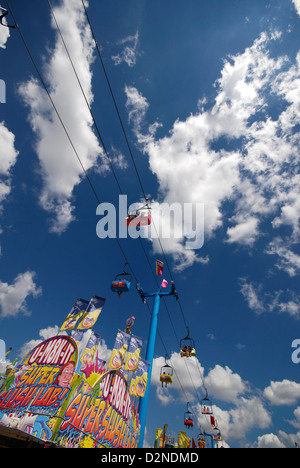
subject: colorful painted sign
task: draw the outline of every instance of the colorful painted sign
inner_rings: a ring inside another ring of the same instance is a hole
[[[79,342],[68,336],[59,336],[53,337],[38,345],[12,370],[0,388],[0,424],[23,431],[40,439],[66,447],[109,447],[132,448],[137,447],[139,439],[139,423],[127,382],[121,373],[115,370],[105,370],[104,361],[99,359],[98,352],[99,336],[89,330],[90,338],[82,355],[78,357],[78,346]]]
[[[59,431],[58,438],[63,441],[65,436],[69,439],[73,432],[75,437],[79,429],[90,437],[97,443],[104,447],[119,448],[137,448],[139,438],[138,431],[136,414],[133,407],[127,383],[123,376],[117,371],[109,371],[98,382],[101,390],[98,396],[92,396],[83,392],[75,392],[65,411],[65,417]]]

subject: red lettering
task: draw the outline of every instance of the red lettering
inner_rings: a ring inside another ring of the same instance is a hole
[[[88,401],[90,399],[90,395],[83,395],[79,406],[73,421],[73,425],[77,428],[81,430],[82,428],[82,412],[84,411]]]
[[[51,351],[47,357],[46,363],[49,364],[53,364],[55,365],[58,361],[57,356],[58,358],[61,350],[61,348],[65,345],[64,340],[60,339],[59,339],[53,342],[53,347]]]
[[[98,411],[92,428],[91,432],[95,434],[97,433],[101,424],[102,416],[103,418],[103,413],[105,414],[107,403],[104,399],[100,403]]]
[[[85,432],[87,433],[91,433],[92,431],[93,424],[95,420],[97,413],[99,409],[99,406],[95,405],[93,405],[90,412],[88,421],[87,422],[85,428]],[[98,398],[97,400],[99,405],[100,402]]]
[[[18,406],[22,406],[22,401],[27,392],[27,388],[21,388],[17,393],[12,400],[10,406],[8,407],[12,408],[16,408]]]
[[[109,425],[109,420],[108,420],[111,416],[112,408],[110,405],[102,421],[102,425],[100,429],[98,439],[101,440],[102,440],[107,429],[108,423]]]
[[[65,413],[64,418],[66,419],[62,424],[60,430],[63,431],[71,424],[74,419],[77,411],[77,408],[80,402],[82,395],[83,394],[78,394],[71,403],[68,407]]]
[[[102,392],[103,398],[106,399],[108,398],[110,391],[110,386],[113,375],[111,374],[109,374],[105,379],[105,380]]]
[[[25,396],[24,394],[24,398],[22,402],[22,406],[26,406],[30,405],[31,402],[37,390],[37,388],[35,387],[27,387],[27,392]]]
[[[69,343],[66,350],[62,353],[62,351],[58,357],[61,357],[62,354],[61,362],[60,360],[60,365],[63,365],[69,362],[70,357],[72,356],[75,350],[74,345],[71,343]]]
[[[58,400],[59,395],[61,394],[63,389],[61,388],[52,388],[53,390],[49,397],[49,398],[46,405],[47,406],[49,407],[56,404]]]
[[[10,402],[13,401],[13,400],[15,396],[19,390],[17,389],[15,389],[8,392],[3,392],[0,397],[0,404],[5,401],[4,407],[10,407]],[[6,402],[5,400],[8,398],[8,399]]]
[[[42,354],[45,346],[45,344],[41,344],[43,345],[40,345],[35,349],[33,353],[30,357],[28,361],[29,364],[32,364],[37,361],[38,357]]]
[[[42,407],[47,406],[47,401],[52,392],[53,388],[54,387],[51,387],[47,389],[43,388],[40,390],[42,390],[37,396],[37,397],[34,402],[34,405]]]

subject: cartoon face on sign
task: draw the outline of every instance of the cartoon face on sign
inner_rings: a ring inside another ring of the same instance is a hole
[[[118,369],[121,368],[123,361],[122,356],[119,352],[117,355],[116,353],[112,360],[112,365],[114,369]]]
[[[65,388],[69,386],[73,377],[74,373],[74,363],[71,362],[67,364],[62,368],[57,377],[57,384],[62,387]]]
[[[129,360],[127,364],[129,370],[131,371],[136,370],[138,363],[137,359],[133,356],[129,359]]]

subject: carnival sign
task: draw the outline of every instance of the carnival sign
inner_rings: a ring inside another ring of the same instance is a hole
[[[93,361],[88,366],[79,358],[77,344],[75,340],[68,336],[55,336],[38,345],[19,363],[11,371],[0,388],[0,425],[23,431],[42,440],[54,443],[61,446],[73,448],[82,446],[95,447],[107,447],[130,448],[137,447],[139,438],[139,427],[138,416],[131,398],[127,382],[121,373],[115,370],[106,370],[104,364],[98,357],[98,350],[94,355]]]

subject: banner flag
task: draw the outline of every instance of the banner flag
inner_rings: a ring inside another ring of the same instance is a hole
[[[112,351],[111,357],[108,365],[108,369],[111,369],[118,370],[122,367],[128,347],[130,338],[130,335],[126,334],[124,331],[118,330],[117,336],[115,341],[114,348]]]
[[[166,288],[168,286],[168,282],[164,279],[161,284],[162,289],[163,288]]]
[[[138,337],[134,335],[131,335],[131,340],[130,342],[125,364],[124,369],[128,371],[136,371],[138,368],[141,350],[143,342],[143,339]]]
[[[81,355],[80,361],[83,365],[79,371],[85,374],[86,380],[91,385],[91,381],[88,380],[95,371],[96,366],[94,362],[94,358],[98,349],[99,344],[101,339],[101,336],[97,334],[92,331],[89,339],[84,350]],[[96,380],[100,377],[97,376]]]
[[[161,439],[161,443],[160,448],[165,448],[166,440],[166,432],[168,425],[169,424],[165,424],[164,427]]]
[[[138,397],[144,397],[145,395],[148,379],[148,372],[150,365],[150,363],[141,358],[140,357],[138,369],[135,374],[137,376],[131,380],[130,387],[130,392],[133,396]]]
[[[183,431],[179,431],[178,438],[178,448],[185,448],[185,443],[186,433]]]
[[[79,330],[84,330],[92,328],[95,324],[100,314],[105,303],[106,299],[99,297],[94,295],[91,299],[85,312],[82,319],[77,328]]]
[[[73,330],[71,334],[71,336],[76,343],[79,348],[79,346],[80,342],[82,341],[85,334],[84,330]]]
[[[206,443],[204,439],[202,438],[203,439],[198,439],[198,444],[199,448],[206,448]]]
[[[163,429],[158,428],[156,431],[155,439],[154,448],[159,448],[160,444],[160,438],[163,431],[161,430]]]
[[[178,448],[190,448],[191,439],[186,436],[186,432],[182,431],[179,431],[178,440]]]
[[[83,300],[85,299],[78,298],[62,326],[61,325],[60,331],[74,330],[75,326],[78,321],[82,316],[86,310],[89,304],[89,301]]]
[[[162,261],[156,260],[156,275],[161,276],[162,276],[163,272],[164,264]]]
[[[101,339],[101,336],[92,331],[91,335],[86,346],[84,351],[82,354],[81,359],[80,359],[82,363],[87,363],[87,359],[91,364],[93,360],[97,350],[99,344]]]

